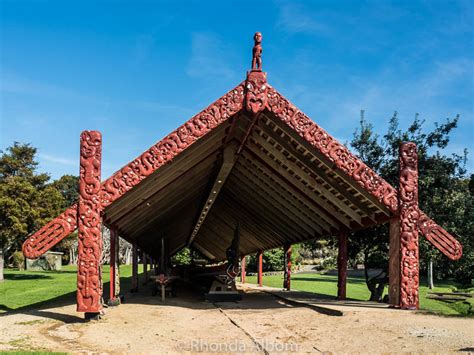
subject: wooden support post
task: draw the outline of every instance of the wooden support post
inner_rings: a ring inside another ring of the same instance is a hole
[[[292,266],[291,259],[291,245],[292,244],[288,243],[284,245],[284,267],[285,267],[284,271],[284,275],[283,288],[289,291],[291,288],[291,264]]]
[[[263,286],[263,252],[261,251],[260,250],[257,254],[258,273],[258,286],[261,287]]]
[[[400,224],[399,215],[390,219],[389,234],[389,302],[392,307],[399,307],[400,303],[400,273],[401,269],[400,264]]]
[[[419,309],[419,262],[418,225],[420,214],[418,206],[418,162],[417,149],[415,144],[410,142],[400,143],[399,159],[400,165],[400,173],[399,199],[400,239],[400,307],[403,309]]]
[[[242,256],[241,263],[241,283],[245,283],[246,275],[246,257],[244,256]]]
[[[113,227],[110,230],[110,281],[109,285],[110,290],[108,304],[110,306],[114,306],[120,303],[119,299],[120,285],[120,278],[118,260],[119,241],[117,229]]]
[[[136,245],[134,244],[132,247],[132,279],[131,292],[137,292],[138,290],[138,250]]]
[[[102,207],[99,195],[101,188],[101,154],[102,138],[99,131],[85,131],[81,133],[80,148],[80,158],[79,191],[77,223],[78,227],[78,259],[77,282],[77,312],[85,312],[85,319],[98,318],[102,309],[102,297],[103,293],[101,269],[102,240],[101,231],[101,217]]]
[[[337,298],[341,300],[346,299],[346,293],[347,271],[347,261],[348,245],[347,247],[348,239],[347,232],[342,230],[339,234],[338,239],[338,288]]]
[[[143,260],[143,266],[144,280],[144,284],[145,284],[149,281],[148,276],[148,258],[147,254],[143,252],[142,256]]]

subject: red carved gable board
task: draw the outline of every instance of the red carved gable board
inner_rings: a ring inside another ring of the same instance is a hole
[[[188,147],[244,108],[244,94],[248,101],[247,109],[254,113],[267,109],[294,130],[313,147],[329,159],[336,168],[352,179],[384,205],[394,214],[398,214],[398,201],[397,190],[380,177],[345,147],[327,133],[274,89],[266,83],[265,73],[250,72],[246,85],[240,84],[141,155],[102,183],[100,197],[103,208],[105,208],[158,169],[169,162]],[[77,228],[77,205],[74,205],[28,238],[23,245],[24,256],[31,258],[38,257],[71,233]],[[457,260],[462,256],[462,246],[456,239],[422,212],[418,229],[431,243],[450,259]]]

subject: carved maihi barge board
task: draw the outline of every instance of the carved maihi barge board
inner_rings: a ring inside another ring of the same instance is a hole
[[[333,170],[356,184],[381,205],[388,210],[388,214],[399,215],[399,199],[397,190],[379,176],[346,148],[332,137],[267,83],[265,73],[261,71],[261,61],[255,64],[256,68],[250,71],[245,82],[240,84],[191,119],[106,180],[101,183],[99,197],[102,211],[160,168],[170,163],[181,153],[206,136],[232,117],[240,113],[256,118],[261,114],[271,114],[286,125],[307,143],[325,162]],[[78,226],[77,221],[78,214],[77,205],[73,205],[63,213],[35,233],[29,236],[23,245],[24,255],[29,258],[36,258],[45,252],[75,230]],[[453,260],[459,259],[462,254],[462,246],[456,239],[421,211],[417,227],[420,233],[447,257]],[[261,53],[261,47],[257,47],[257,52]]]

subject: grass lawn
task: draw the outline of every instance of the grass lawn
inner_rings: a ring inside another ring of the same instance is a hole
[[[310,292],[326,296],[335,296],[337,293],[337,276],[316,274],[312,273],[310,274],[292,274],[291,281],[291,287],[295,290]],[[474,316],[471,310],[469,314],[469,305],[460,302],[450,303],[429,299],[426,298],[429,288],[423,285],[424,279],[420,288],[420,309],[427,311],[445,315],[451,315]],[[347,298],[357,300],[369,300],[370,294],[365,283],[365,278],[361,277],[348,277],[347,282]],[[263,276],[263,284],[266,286],[281,288],[283,283],[283,275]],[[431,291],[436,292],[449,292],[457,288],[457,285],[451,282],[435,282],[435,288]],[[246,282],[256,284],[257,280],[256,276],[246,276]],[[473,307],[474,302],[472,298],[468,300]],[[387,287],[384,293],[387,294]]]
[[[27,308],[37,308],[71,303],[75,303],[76,281],[76,266],[63,266],[63,270],[58,272],[49,271],[45,272],[21,271],[9,269],[5,269],[5,281],[0,284],[0,312],[16,310]],[[292,274],[292,289],[316,293],[321,295],[334,297],[337,292],[337,276],[313,274]],[[474,315],[468,312],[470,306],[459,302],[451,304],[426,298],[428,289],[422,282],[420,289],[420,309],[445,315]],[[347,288],[347,297],[356,300],[369,300],[369,293],[363,277],[348,277]],[[122,265],[120,269],[121,273],[121,287],[125,293],[130,289],[131,279],[131,265]],[[282,275],[264,276],[263,281],[264,285],[278,288],[282,287],[283,279]],[[436,282],[434,292],[448,292],[456,288],[455,283],[443,282]],[[109,265],[103,265],[104,296],[107,300],[109,290]],[[256,283],[256,276],[247,276],[247,282]],[[471,306],[474,302],[470,298]]]
[[[63,266],[62,271],[20,271],[13,269],[4,269],[5,281],[0,283],[0,312],[15,310],[27,307],[37,308],[49,305],[47,304],[75,301],[75,297],[77,281],[76,266],[69,266]],[[126,291],[130,289],[131,277],[131,265],[123,265],[120,267],[121,277],[121,287]],[[108,299],[109,289],[109,266],[104,264],[103,269],[104,295]]]

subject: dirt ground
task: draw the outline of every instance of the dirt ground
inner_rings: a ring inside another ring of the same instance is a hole
[[[474,351],[474,319],[441,317],[391,309],[374,304],[314,300],[306,294],[282,292],[246,286],[243,301],[235,303],[211,303],[196,299],[197,295],[181,289],[176,298],[168,299],[163,305],[158,297],[151,297],[148,291],[126,296],[126,303],[116,307],[107,309],[104,318],[99,321],[84,322],[81,314],[76,314],[74,305],[25,312],[0,316],[0,350],[45,350],[75,353],[102,353],[106,354],[133,353],[230,353],[234,352],[257,353],[392,353],[396,352],[441,353],[460,351]],[[278,297],[283,295],[291,301],[285,301]]]

